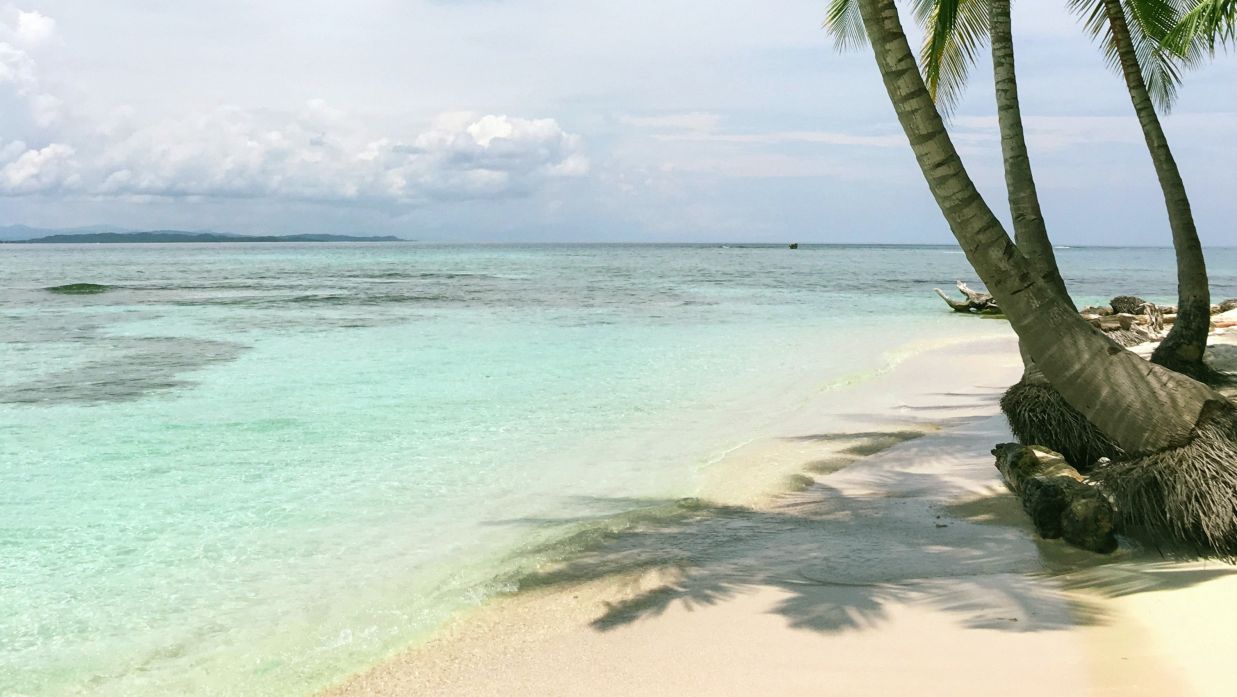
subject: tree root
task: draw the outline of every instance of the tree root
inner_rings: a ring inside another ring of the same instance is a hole
[[[1032,383],[1022,380],[1006,390],[1000,401],[1000,406],[1015,437],[1024,445],[1040,445],[1059,453],[1081,472],[1085,473],[1091,470],[1095,462],[1101,458],[1117,459],[1124,454],[1121,449],[1064,400],[1058,392],[1048,384]]]

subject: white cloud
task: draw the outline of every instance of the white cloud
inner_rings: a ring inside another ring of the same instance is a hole
[[[23,194],[40,193],[73,188],[78,184],[74,149],[66,144],[54,143],[40,149],[26,148],[25,144],[18,141],[9,144],[0,151],[0,157],[4,163],[0,170],[0,191],[9,194]]]
[[[0,42],[0,85],[11,84],[20,94],[36,86],[37,82],[34,61],[26,52],[10,44]]]
[[[93,145],[87,137],[76,148],[60,144],[23,152],[6,166],[2,191],[11,194],[39,193],[55,188],[74,188],[85,195],[108,197],[207,197],[420,203],[434,200],[502,197],[525,194],[553,179],[582,176],[589,170],[578,136],[567,133],[552,119],[526,119],[502,115],[451,114],[436,121],[433,127],[407,140],[392,136],[375,137],[341,111],[320,100],[311,100],[299,114],[283,122],[233,107],[224,107],[190,118],[143,127],[135,126],[133,113],[122,110],[97,133],[101,145]]]
[[[294,116],[274,117],[271,112],[233,107],[218,107],[186,117],[142,120],[135,109],[120,107],[106,118],[67,120],[62,99],[43,88],[31,50],[54,36],[56,21],[42,14],[10,8],[0,10],[0,89],[7,88],[29,112],[29,123],[42,130],[39,138],[26,134],[26,141],[40,140],[43,147],[10,152],[1,162],[0,192],[13,196],[69,189],[91,197],[283,198],[296,200],[422,202],[430,200],[515,196],[530,193],[550,180],[583,176],[589,168],[578,136],[565,132],[555,120],[462,112],[446,113],[421,133],[378,133],[322,99],[310,99]]]
[[[1133,113],[1127,116],[1024,116],[1024,127],[1029,147],[1044,152],[1062,152],[1082,146],[1108,145],[1115,144],[1145,147],[1144,135]],[[1217,136],[1237,134],[1237,113],[1182,113],[1165,117],[1164,124],[1171,136],[1174,132],[1184,134],[1194,131],[1208,131]],[[954,138],[960,147],[988,147],[999,141],[999,130],[996,116],[970,116],[955,118]],[[1227,141],[1221,136],[1217,141],[1222,143]]]
[[[35,46],[48,40],[55,33],[55,20],[36,11],[25,11],[15,10],[16,19],[13,23],[13,31],[18,42],[27,46]]]
[[[55,20],[36,12],[21,11],[10,7],[0,11],[0,87],[8,86],[19,99],[26,102],[32,119],[39,126],[45,128],[55,124],[60,120],[61,101],[55,96],[41,89],[35,60],[27,50],[45,42],[55,33]]]

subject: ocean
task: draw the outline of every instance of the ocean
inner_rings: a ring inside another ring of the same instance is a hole
[[[1,245],[0,254],[0,695],[304,695],[426,636],[454,614],[514,588],[512,578],[544,560],[546,544],[600,515],[697,494],[724,453],[776,430],[778,422],[821,391],[855,390],[905,356],[941,342],[1008,331],[1002,321],[951,314],[931,290],[976,277],[957,248],[941,246],[487,245],[245,243],[241,244]],[[1062,248],[1057,253],[1076,300],[1090,304],[1124,292],[1168,302],[1176,295],[1172,251],[1167,249]],[[1215,249],[1208,256],[1215,298],[1237,297],[1237,249]],[[63,295],[45,289],[69,283],[101,283],[104,293]]]

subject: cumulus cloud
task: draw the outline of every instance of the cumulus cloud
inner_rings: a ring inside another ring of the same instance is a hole
[[[32,120],[41,127],[50,127],[60,120],[61,100],[42,89],[39,82],[36,63],[29,50],[49,40],[55,32],[55,23],[53,19],[34,11],[24,11],[10,7],[0,10],[0,88],[7,88],[28,105]]]
[[[10,7],[0,9],[0,90],[7,90],[28,110],[30,122],[46,131],[40,148],[15,139],[0,149],[0,193],[11,196],[70,191],[94,197],[155,197],[280,198],[317,200],[421,202],[442,199],[513,196],[528,193],[549,180],[584,175],[589,168],[578,137],[564,131],[554,119],[530,119],[494,114],[453,113],[442,116],[427,130],[407,136],[374,133],[322,100],[310,100],[298,114],[281,119],[232,107],[150,124],[141,122],[133,110],[121,107],[110,117],[83,124],[70,124],[59,137],[45,139],[64,120],[62,100],[42,87],[33,50],[53,38],[57,26],[51,17]]]
[[[6,84],[11,85],[20,92],[28,91],[37,85],[37,81],[34,60],[24,51],[19,49],[11,44],[0,42],[0,85]]]
[[[25,11],[10,9],[7,13],[11,18],[8,23],[12,28],[12,32],[19,43],[28,46],[34,46],[42,43],[51,38],[55,31],[55,20],[36,11]]]
[[[7,174],[0,178],[0,192],[23,194],[72,189],[86,195],[110,197],[149,197],[282,198],[299,200],[421,202],[438,200],[500,197],[527,194],[550,180],[581,176],[589,170],[579,137],[563,130],[555,120],[461,113],[445,115],[426,130],[411,137],[375,136],[345,113],[314,99],[299,114],[281,121],[229,106],[188,118],[140,127],[132,110],[121,110],[96,131],[97,136],[77,146],[56,143],[44,149],[10,153],[1,161]]]
[[[11,194],[45,193],[51,191],[74,188],[79,182],[73,147],[55,142],[42,148],[27,148],[24,142],[15,141],[0,149],[0,161],[3,165],[0,169],[0,191]]]
[[[555,120],[463,112],[445,114],[421,132],[377,132],[321,99],[309,100],[298,113],[283,117],[229,106],[151,124],[130,108],[117,108],[110,117],[75,123],[65,115],[62,100],[42,86],[33,52],[53,38],[57,25],[51,17],[10,7],[0,9],[0,91],[8,91],[29,113],[28,122],[44,130],[0,146],[0,194],[12,196],[65,192],[94,197],[158,197],[273,198],[308,200],[418,203],[437,200],[516,196],[530,193],[551,180],[581,176],[589,170],[579,137],[565,131]]]
[[[0,6],[0,41],[11,44],[15,44],[27,47],[33,47],[48,40],[54,35],[56,23],[53,19],[36,11],[25,11],[11,5]]]

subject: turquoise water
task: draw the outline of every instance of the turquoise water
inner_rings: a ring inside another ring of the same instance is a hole
[[[712,246],[489,246],[236,244],[0,246],[0,695],[302,695],[425,635],[451,614],[507,587],[500,579],[538,560],[520,552],[564,530],[545,521],[614,510],[622,500],[690,496],[720,454],[771,429],[787,411],[822,389],[856,389],[907,345],[991,330],[988,322],[947,313],[930,288],[973,276],[957,249],[934,247],[731,248]],[[1164,301],[1174,296],[1169,250],[1070,249],[1058,252],[1077,298],[1086,303],[1131,290]],[[1209,258],[1217,296],[1237,296],[1237,251],[1216,249]],[[44,288],[74,282],[107,284],[109,291],[92,295],[57,295]]]

